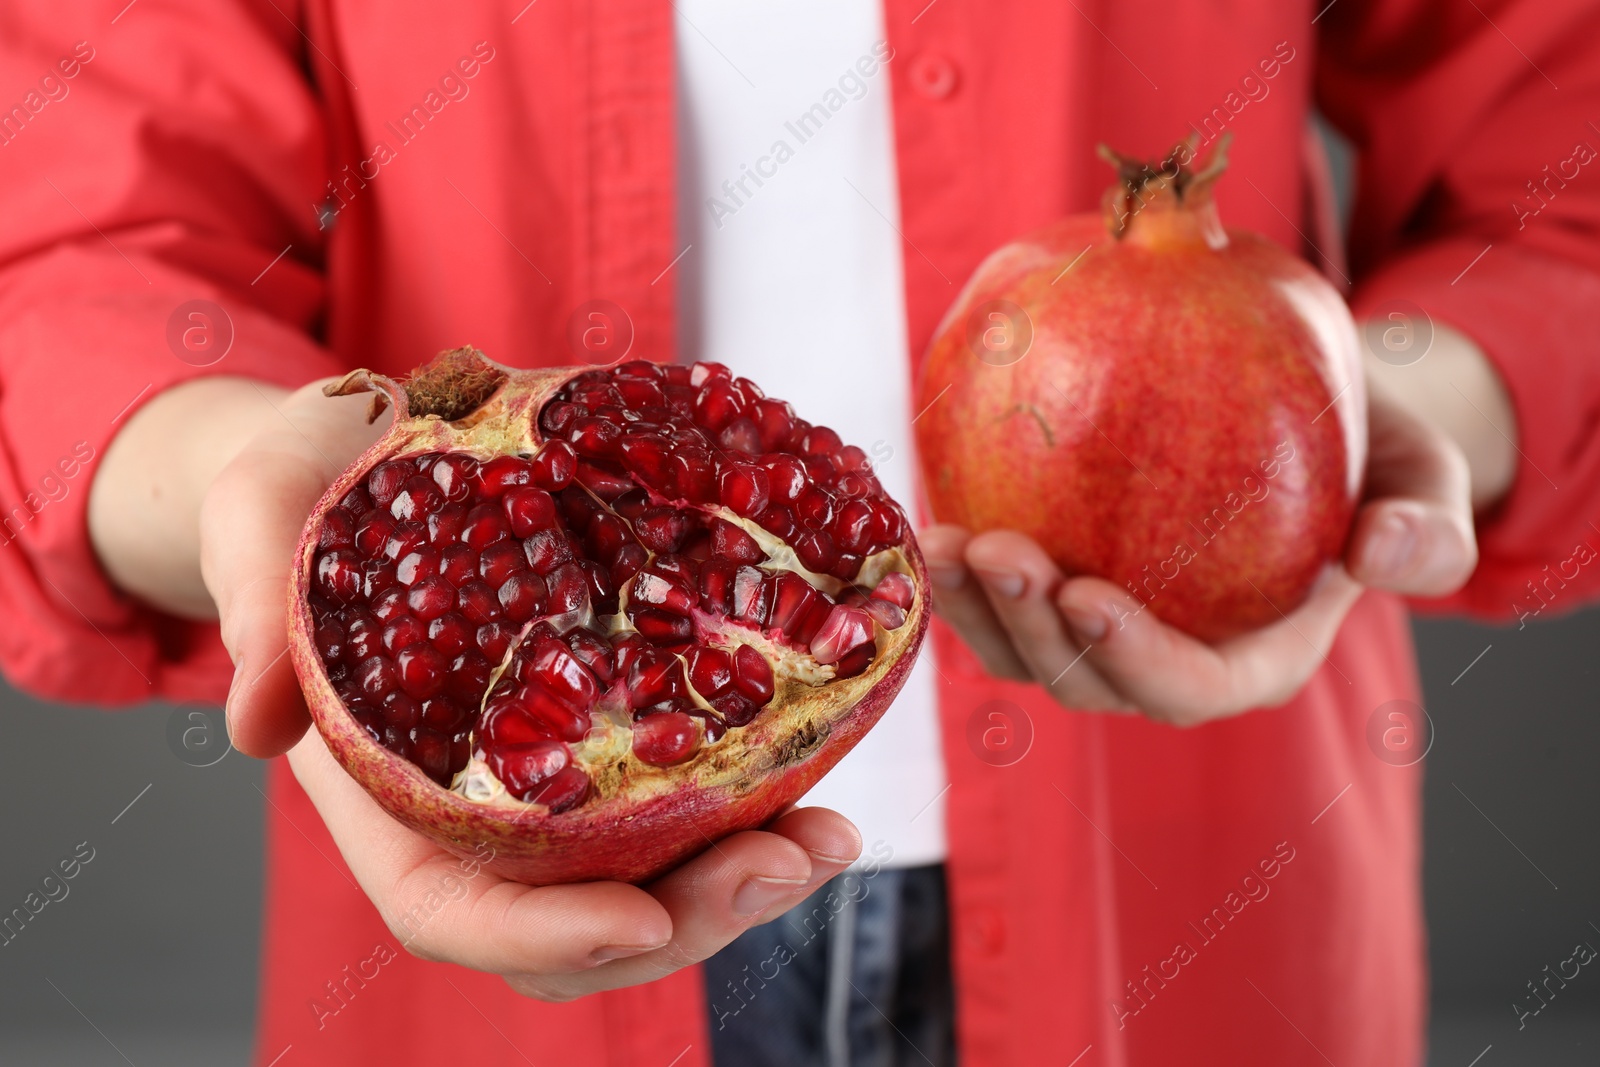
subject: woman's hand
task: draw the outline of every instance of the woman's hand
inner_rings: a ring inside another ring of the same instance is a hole
[[[369,396],[326,398],[318,382],[292,393],[240,379],[217,378],[178,387],[146,404],[118,437],[96,477],[95,544],[114,580],[165,610],[197,617],[216,616],[237,672],[226,704],[230,736],[240,751],[263,758],[288,751],[291,767],[326,823],[354,876],[403,945],[418,955],[504,975],[519,993],[556,1001],[658,978],[713,954],[748,927],[777,917],[851,862],[860,852],[860,837],[843,817],[823,809],[791,810],[762,831],[736,834],[649,886],[600,883],[532,888],[478,870],[464,878],[460,861],[391,819],[332,758],[310,721],[287,651],[286,606],[291,559],[307,514],[335,477],[379,436],[387,422],[366,423]],[[465,885],[419,927],[405,922],[425,899],[439,899],[441,885]]]
[[[1083,710],[1138,711],[1158,721],[1187,726],[1285,702],[1320,668],[1346,614],[1366,586],[1419,596],[1444,595],[1464,584],[1476,564],[1469,470],[1457,444],[1382,391],[1374,388],[1369,401],[1369,452],[1366,488],[1343,565],[1329,568],[1307,603],[1268,627],[1211,646],[1163,623],[1120,586],[1091,576],[1067,577],[1029,537],[1005,530],[973,535],[955,526],[932,526],[918,536],[934,582],[936,610],[953,625],[993,675],[1043,684],[1062,705]]]

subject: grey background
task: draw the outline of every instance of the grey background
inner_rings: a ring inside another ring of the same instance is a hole
[[[0,948],[0,1063],[10,1065],[192,1064],[218,1067],[246,1062],[252,1026],[262,878],[263,766],[232,753],[210,768],[188,767],[168,749],[169,707],[114,712],[58,707],[0,689],[6,740],[0,747],[0,803],[7,815],[0,830],[0,909],[14,908],[82,840],[96,849],[62,901],[47,905],[14,941]],[[1600,972],[1588,967],[1519,1033],[1510,1005],[1547,963],[1553,967],[1582,939],[1597,945],[1600,819],[1600,716],[1595,715],[1595,650],[1600,648],[1600,610],[1522,629],[1492,629],[1452,620],[1417,622],[1416,630],[1435,742],[1426,759],[1425,877],[1435,988],[1434,1065],[1464,1067],[1492,1044],[1477,1067],[1600,1063]],[[1450,684],[1488,645],[1489,649],[1456,684]]]

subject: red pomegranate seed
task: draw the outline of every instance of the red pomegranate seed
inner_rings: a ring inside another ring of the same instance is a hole
[[[860,645],[846,653],[835,666],[835,678],[848,678],[856,676],[863,672],[869,666],[876,654],[876,648],[872,643]]]
[[[420,547],[400,558],[396,565],[395,571],[396,579],[403,585],[410,586],[439,574],[441,554],[433,547]]]
[[[572,709],[585,712],[597,697],[599,691],[594,677],[583,663],[557,639],[552,639],[541,647],[532,665],[532,673],[548,692],[564,702]]]
[[[469,510],[461,537],[462,542],[480,551],[511,536],[510,527],[499,508],[491,504],[481,504]]]
[[[649,607],[659,607],[674,615],[688,616],[694,608],[696,599],[693,593],[678,580],[646,570],[639,573],[630,590],[630,605],[637,603]]]
[[[318,547],[322,549],[348,548],[354,545],[355,518],[350,512],[342,508],[333,508],[325,514],[318,539]]]
[[[737,568],[735,564],[728,561],[710,560],[702,566],[700,579],[701,605],[704,610],[712,614],[725,615],[730,611],[732,602],[733,579]]]
[[[497,746],[489,752],[489,768],[514,796],[526,800],[536,787],[568,767],[571,755],[565,745],[555,741],[537,741],[531,743]]]
[[[737,692],[731,692],[710,701],[718,713],[723,723],[730,727],[742,727],[754,720],[760,710],[760,705]]]
[[[796,502],[794,508],[797,519],[804,525],[813,529],[825,529],[833,520],[835,512],[835,499],[832,493],[819,486],[814,486],[804,491]]]
[[[675,646],[689,642],[694,636],[692,621],[686,618],[651,609],[641,609],[632,613],[632,620],[637,631],[645,638],[656,645]]]
[[[635,410],[665,406],[665,394],[660,384],[653,380],[618,378],[617,385],[618,392],[624,404]]]
[[[392,516],[401,521],[424,521],[427,515],[437,510],[444,502],[444,498],[431,478],[424,475],[414,475],[404,483],[401,490],[390,503],[389,509]]]
[[[402,731],[409,731],[418,724],[421,718],[421,706],[416,700],[402,692],[392,691],[384,695],[380,703],[380,712],[385,726],[392,726]]]
[[[830,536],[823,530],[805,530],[795,537],[792,544],[797,557],[804,566],[815,572],[826,573],[830,572],[839,559],[839,554]]]
[[[451,775],[450,738],[430,730],[417,730],[412,741],[411,760],[433,780],[440,785],[448,785]]]
[[[412,613],[425,622],[438,618],[455,606],[457,595],[455,587],[445,578],[438,576],[425,579],[412,586],[406,596],[406,603]]]
[[[566,401],[554,401],[546,406],[540,417],[540,425],[547,433],[562,434],[567,432],[574,418],[586,413],[576,405]]]
[[[905,610],[893,602],[873,598],[866,601],[862,608],[882,627],[887,630],[897,629],[904,624],[906,616]]]
[[[910,577],[900,572],[891,572],[883,577],[870,594],[874,598],[889,601],[906,610],[910,609],[914,603],[915,589]]]
[[[343,656],[346,639],[346,632],[336,619],[330,618],[319,623],[316,628],[314,638],[319,655],[325,663],[332,664]]]
[[[789,508],[779,505],[773,505],[761,513],[756,520],[759,525],[782,540],[792,542],[799,528],[794,516]]]
[[[588,631],[580,628],[567,635],[567,641],[574,657],[580,661],[592,674],[601,686],[609,686],[614,677],[614,668],[610,646]]]
[[[717,502],[716,474],[710,456],[702,450],[680,447],[669,459],[672,486],[676,494],[692,504],[709,505]]]
[[[705,647],[696,647],[686,655],[689,681],[695,691],[708,700],[728,691],[733,681],[732,657],[727,652],[720,649]]]
[[[732,377],[731,371],[726,365],[713,361],[699,361],[691,365],[688,380],[688,384],[697,388],[714,379],[728,379]]]
[[[397,586],[385,591],[372,601],[372,613],[377,620],[386,622],[407,610],[408,591],[401,587]]]
[[[387,508],[406,482],[415,473],[415,466],[404,461],[392,460],[381,463],[374,467],[367,477],[366,488],[375,506]]]
[[[526,560],[535,573],[546,576],[573,559],[571,547],[565,535],[558,529],[540,530],[522,542],[522,547]]]
[[[360,590],[362,583],[361,561],[349,550],[337,549],[321,554],[317,560],[315,579],[319,590],[332,599],[341,602],[350,601]]]
[[[498,600],[507,618],[516,623],[524,623],[540,612],[547,592],[544,580],[535,574],[525,572],[511,575],[499,587],[497,593]]]
[[[591,786],[590,779],[583,771],[575,767],[568,767],[558,772],[543,783],[522,796],[524,801],[546,805],[552,814],[560,814],[582,803],[588,796]]]
[[[672,508],[657,507],[645,509],[634,524],[634,531],[643,546],[653,553],[675,553],[693,526],[693,518],[689,513]]]
[[[632,752],[643,763],[659,766],[668,766],[680,763],[692,756],[699,746],[700,731],[694,719],[688,714],[676,712],[648,715],[633,725]]]
[[[595,558],[608,564],[614,561],[622,548],[634,540],[634,534],[625,521],[614,515],[604,513],[595,517],[589,528],[588,535],[589,545]]]
[[[826,426],[814,426],[800,439],[798,451],[804,456],[824,456],[838,451],[842,446],[842,442],[837,433]]]
[[[756,564],[766,559],[766,554],[754,537],[743,529],[725,520],[713,518],[711,522],[711,551],[716,557],[743,564]]]
[[[767,625],[770,612],[771,587],[765,582],[762,571],[752,567],[740,566],[734,574],[733,589],[733,617],[760,627]]]
[[[608,458],[616,454],[621,437],[621,432],[617,423],[593,416],[581,416],[573,419],[566,433],[570,445],[579,456],[594,458]]]
[[[744,400],[730,380],[716,377],[708,381],[695,400],[695,420],[713,432],[719,431],[735,419],[744,414]]]
[[[409,696],[419,700],[434,696],[443,689],[450,660],[426,643],[403,649],[396,655],[395,660],[400,686]]]
[[[619,588],[624,585],[645,566],[649,559],[649,553],[643,546],[636,543],[623,546],[611,567],[611,579],[614,586]]]
[[[768,505],[771,489],[771,480],[766,470],[752,464],[733,464],[723,468],[719,475],[719,497],[722,504],[741,516],[753,517],[763,511]]]
[[[504,613],[496,591],[485,582],[478,580],[467,583],[455,592],[454,606],[471,623],[480,625],[502,618]]]
[[[436,546],[446,547],[456,542],[465,526],[467,510],[463,505],[447,505],[427,517],[425,521],[429,543]]]
[[[488,686],[491,667],[481,654],[468,650],[450,661],[446,686],[446,694],[459,703],[466,703],[476,708]]]
[[[373,503],[369,495],[361,485],[353,486],[341,499],[339,506],[353,516],[360,517],[373,509]]]
[[[528,486],[519,486],[508,489],[502,498],[502,507],[513,534],[519,538],[526,538],[536,531],[556,525],[557,510],[554,500],[545,490]]]
[[[686,691],[681,664],[675,656],[655,650],[646,649],[638,652],[630,665],[627,680],[630,706],[636,708],[646,707],[665,700],[686,696]]]
[[[425,641],[427,637],[428,624],[410,615],[401,615],[383,624],[380,637],[385,650],[392,654],[411,646]]]
[[[497,664],[503,660],[516,635],[516,629],[502,622],[490,622],[477,626],[474,636],[474,641],[478,648],[487,659]]]
[[[397,679],[393,662],[385,657],[378,655],[373,655],[364,659],[357,665],[355,673],[355,682],[363,694],[375,703],[396,687]]]
[[[531,462],[532,484],[551,492],[568,487],[577,471],[577,457],[570,444],[561,440],[548,441]]]
[[[670,484],[669,463],[673,446],[663,437],[630,436],[621,442],[621,452],[624,465],[649,486],[660,491],[668,490]]]
[[[773,578],[773,604],[769,621],[771,626],[779,628],[798,646],[807,647],[833,607],[826,596],[797,574],[784,571]]]
[[[478,462],[470,457],[454,454],[447,454],[439,457],[429,470],[429,474],[436,486],[448,502],[459,503],[466,499],[478,483]]]
[[[905,531],[904,518],[898,507],[890,501],[883,499],[872,501],[873,521],[870,541],[877,549],[899,543]]]
[[[738,647],[733,656],[734,687],[743,695],[758,704],[764,705],[772,699],[775,691],[775,682],[771,666],[765,656],[752,646],[746,644]]]
[[[863,500],[849,499],[840,506],[830,529],[836,545],[845,552],[859,554],[865,552],[869,546],[873,516],[871,506]]]
[[[491,586],[497,588],[515,574],[524,573],[529,569],[521,546],[513,540],[499,542],[482,551],[477,560],[477,575]]]
[[[872,643],[872,619],[863,609],[837,604],[826,619],[810,645],[810,651],[820,664],[837,664],[847,653],[861,645]]]
[[[428,623],[426,633],[427,640],[439,651],[449,657],[453,657],[472,647],[474,634],[473,629],[461,615],[450,612]]]
[[[624,471],[608,463],[597,461],[593,463],[578,461],[577,479],[590,493],[608,503],[634,489],[635,484]]]
[[[793,408],[787,402],[769,399],[762,399],[755,402],[751,407],[751,413],[758,425],[763,450],[770,452],[780,447],[790,434],[794,418]]]
[[[587,594],[587,585],[584,572],[576,563],[568,562],[552,571],[545,579],[548,590],[544,612],[554,615],[560,615],[575,610],[584,604]]]
[[[696,561],[679,554],[669,554],[658,557],[653,563],[652,569],[661,574],[680,579],[684,584],[693,585],[698,579],[700,564]]]
[[[381,554],[396,524],[394,518],[386,512],[370,511],[359,520],[354,535],[354,545],[364,556],[373,557]]]
[[[477,479],[480,492],[486,496],[496,497],[515,487],[529,485],[532,480],[532,464],[526,459],[516,456],[498,456],[482,464],[478,471]]]
[[[752,456],[760,454],[763,450],[760,428],[747,416],[741,416],[734,419],[717,434],[717,442],[723,449]]]
[[[446,548],[440,556],[439,573],[458,587],[465,584],[478,576],[479,554],[468,545],[456,544]]]
[[[549,728],[555,736],[571,743],[579,743],[593,726],[586,709],[575,710],[536,681],[519,689],[516,695],[523,703],[529,714]]]

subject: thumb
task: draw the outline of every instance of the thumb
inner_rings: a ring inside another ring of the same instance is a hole
[[[226,706],[228,729],[234,746],[248,755],[266,758],[286,752],[303,734],[310,720],[288,653],[287,602],[292,557],[305,519],[330,482],[326,464],[287,451],[247,450],[218,476],[202,508],[202,573],[219,611],[221,637],[236,667]]]
[[[1451,439],[1374,390],[1371,400],[1367,498],[1356,516],[1346,562],[1351,575],[1365,585],[1410,595],[1441,596],[1457,590],[1470,576],[1478,561],[1471,502],[1470,472],[1465,459]]]

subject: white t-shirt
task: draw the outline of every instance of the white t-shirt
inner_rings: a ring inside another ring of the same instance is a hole
[[[676,0],[675,20],[679,94],[679,233],[689,250],[676,265],[682,357],[720,361],[868,453],[886,490],[910,510],[916,483],[889,77],[880,8],[870,0],[777,0],[757,5],[739,0]],[[867,852],[893,850],[888,865],[911,867],[945,858],[944,795],[947,787],[939,740],[931,649],[925,648],[903,691],[879,724],[805,800],[845,813],[860,828]]]

